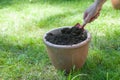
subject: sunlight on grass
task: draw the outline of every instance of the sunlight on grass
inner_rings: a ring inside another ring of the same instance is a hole
[[[64,76],[64,71],[57,71],[51,63],[51,61],[49,60],[45,46],[43,42],[43,36],[48,30],[59,27],[68,26],[72,26],[78,22],[83,23],[83,13],[85,10],[94,0],[78,0],[70,1],[56,0],[58,1],[50,0],[19,0],[21,1],[15,0],[1,0],[0,3],[0,57],[0,79],[7,80],[61,80],[70,80],[76,76],[82,74],[88,74],[85,76],[79,76],[74,80],[105,80],[109,79],[114,80],[118,80],[120,75],[120,64],[119,66],[120,58],[119,60],[120,54],[120,22],[119,24],[120,18],[120,10],[115,10],[113,9],[110,1],[107,1],[104,5],[100,15],[94,22],[88,24],[85,28],[86,29],[92,34],[92,38],[91,42],[88,56],[85,65],[80,70],[71,72],[68,76]]]

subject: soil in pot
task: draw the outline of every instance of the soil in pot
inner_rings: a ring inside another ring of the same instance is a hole
[[[47,41],[48,41],[54,44],[61,45],[71,45],[79,43],[83,41],[87,38],[87,32],[84,30],[80,28],[76,27],[71,27],[73,28],[64,28],[61,30],[61,34],[56,34],[48,33],[46,37],[45,37]]]

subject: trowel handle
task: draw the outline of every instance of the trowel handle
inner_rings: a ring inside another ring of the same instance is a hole
[[[82,27],[84,30],[84,26],[85,27],[87,23],[83,23]]]

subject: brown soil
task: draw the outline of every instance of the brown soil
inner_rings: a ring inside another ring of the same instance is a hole
[[[48,41],[54,44],[63,45],[71,45],[79,43],[83,41],[87,38],[87,34],[84,30],[77,27],[73,27],[71,28],[65,28],[61,30],[61,34],[57,34],[56,36],[56,34],[48,33],[46,37],[45,37],[47,41]]]

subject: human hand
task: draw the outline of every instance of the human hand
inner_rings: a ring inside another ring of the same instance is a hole
[[[99,16],[100,12],[102,6],[97,5],[95,2],[84,12],[84,24],[89,23],[93,21]]]

